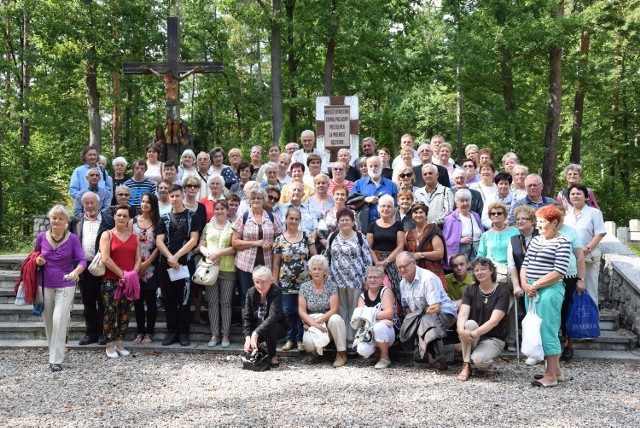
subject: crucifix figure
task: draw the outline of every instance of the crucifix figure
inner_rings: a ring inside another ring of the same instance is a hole
[[[155,62],[124,63],[121,70],[126,74],[152,74],[164,81],[165,85],[165,93],[167,129],[167,160],[172,159],[177,162],[179,154],[183,150],[178,150],[179,145],[178,134],[180,114],[179,106],[180,96],[180,81],[195,73],[202,73],[223,72],[223,62],[180,62],[179,21],[177,17],[168,17],[167,22],[167,62]]]

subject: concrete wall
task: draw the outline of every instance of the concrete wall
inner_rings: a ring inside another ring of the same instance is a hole
[[[600,245],[603,256],[600,273],[599,281],[600,307],[614,309],[620,312],[620,326],[630,330],[640,337],[640,258],[614,236],[607,234]]]

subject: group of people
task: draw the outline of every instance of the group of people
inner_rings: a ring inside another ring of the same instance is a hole
[[[153,343],[158,289],[163,298],[169,332],[162,345],[190,345],[189,324],[193,321],[211,325],[210,347],[230,347],[233,297],[237,291],[241,303],[245,351],[250,352],[265,342],[272,367],[278,366],[276,347],[319,355],[332,340],[337,352],[334,367],[345,365],[348,354],[377,355],[376,369],[390,366],[389,350],[396,342],[415,347],[418,358],[439,370],[447,367],[442,340],[456,330],[464,364],[459,380],[470,378],[472,360],[481,371],[493,371],[493,361],[504,349],[515,346],[513,307],[524,293],[526,302],[537,298],[537,313],[542,314],[546,372],[533,384],[549,387],[564,379],[558,361],[573,357],[571,340],[560,346],[558,335],[574,290],[586,290],[597,303],[598,245],[606,231],[593,192],[580,183],[582,167],[570,164],[565,171],[569,186],[554,200],[542,195],[542,177],[530,173],[513,152],[503,156],[501,171],[496,170],[491,149],[468,145],[460,167],[451,159],[452,147],[439,135],[416,148],[412,135],[404,134],[400,141],[400,154],[392,161],[389,148],[377,148],[374,138],[362,139],[363,158],[352,160],[349,150],[340,150],[335,161],[316,147],[312,130],[300,135],[301,148],[294,142],[287,144],[283,153],[278,145],[270,145],[266,164],[260,146],[253,146],[245,163],[240,149],[215,148],[209,153],[184,150],[179,165],[158,160],[159,148],[152,143],[147,148],[146,157],[133,161],[133,176],[127,174],[128,161],[121,157],[113,159],[113,178],[104,167],[105,161],[92,146],[83,151],[83,164],[72,173],[70,194],[74,199],[73,218],[59,205],[50,212],[51,230],[38,236],[35,249],[42,252],[38,264],[44,266],[46,290],[56,290],[57,328],[45,322],[51,346],[50,364],[61,369],[60,329],[66,328],[64,312],[72,300],[67,289],[79,281],[85,311],[86,335],[80,344],[103,343],[109,357],[127,356],[123,341],[128,322],[128,284],[138,281],[140,291],[134,301],[137,331],[133,344]],[[218,267],[216,283],[202,287],[191,279],[198,258]],[[104,277],[95,277],[85,268],[99,251],[107,269]],[[208,321],[202,313],[202,291],[207,301]]]

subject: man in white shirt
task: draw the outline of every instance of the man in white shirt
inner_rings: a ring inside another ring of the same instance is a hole
[[[423,188],[418,189],[415,193],[415,202],[424,202],[429,208],[429,212],[427,218],[430,223],[437,224],[440,228],[444,223],[444,217],[455,208],[453,191],[448,187],[444,186],[438,182],[438,170],[436,166],[432,164],[426,164],[422,166],[422,174],[425,184]]]
[[[298,162],[302,163],[303,165],[307,165],[307,159],[309,155],[314,154],[319,155],[322,160],[321,171],[326,174],[328,171],[328,160],[326,151],[321,151],[314,147],[315,145],[315,134],[310,130],[306,130],[301,133],[300,139],[303,147],[295,151],[292,156],[292,164]],[[309,174],[308,168],[307,170],[306,168],[305,175]]]

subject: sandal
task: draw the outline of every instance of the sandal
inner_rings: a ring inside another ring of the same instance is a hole
[[[143,341],[144,335],[140,334],[138,334],[135,339],[134,339],[132,343],[135,344],[141,344]]]
[[[153,341],[152,335],[148,334],[147,333],[144,337],[144,338],[141,343],[147,345],[147,344],[151,344]]]

